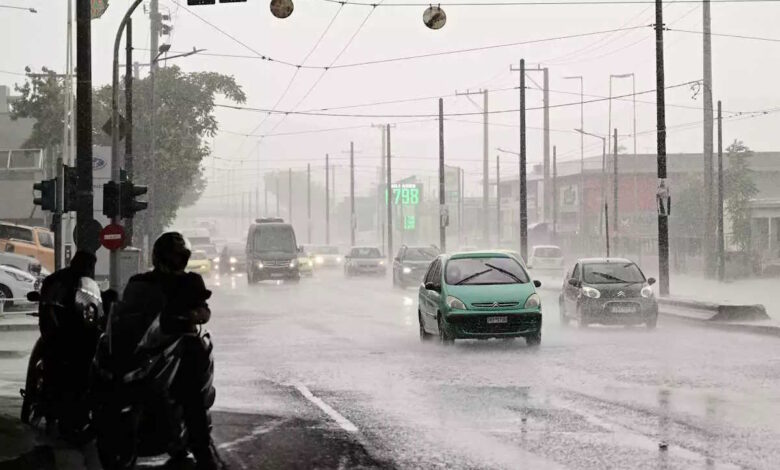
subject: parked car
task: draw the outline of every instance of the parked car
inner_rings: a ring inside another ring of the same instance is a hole
[[[536,292],[536,287],[542,286],[539,281],[532,281],[527,271],[515,257],[500,251],[480,251],[438,256],[430,265],[425,275],[424,282],[419,288],[418,311],[419,331],[421,340],[426,341],[437,335],[442,343],[448,344],[457,339],[476,339],[524,337],[528,345],[537,347],[541,342],[542,309],[540,296]]]
[[[371,246],[357,246],[351,248],[345,258],[344,272],[346,276],[367,275],[377,275],[384,276],[386,273],[386,262],[379,248]]]
[[[633,261],[622,258],[588,258],[578,260],[573,267],[565,275],[561,294],[559,299],[561,325],[566,326],[572,320],[577,320],[582,328],[594,323],[629,325],[645,324],[648,329],[654,329],[657,323],[658,305],[652,287],[655,282],[655,278],[646,278],[642,271]]]
[[[0,300],[4,303],[3,307],[10,307],[14,303],[11,301],[4,301],[3,299],[25,299],[28,293],[40,289],[40,280],[31,274],[22,270],[8,266],[0,266]]]
[[[406,287],[420,284],[427,271],[430,264],[441,252],[435,246],[407,246],[403,245],[399,250],[394,259],[393,266],[393,285],[396,287]]]
[[[52,232],[45,228],[20,225],[4,222],[0,222],[0,251],[29,256],[37,259],[49,272],[53,272],[55,267],[54,258],[54,237]]]
[[[212,269],[212,264],[205,251],[201,250],[193,250],[187,265],[186,270],[192,272],[200,274],[209,274]]]
[[[532,247],[528,263],[528,268],[536,271],[554,273],[561,273],[564,268],[564,260],[562,251],[559,246],[551,245],[537,245]]]
[[[43,277],[44,272],[40,263],[37,259],[29,256],[12,253],[0,252],[0,265],[8,266],[16,268],[31,274],[37,278]]]

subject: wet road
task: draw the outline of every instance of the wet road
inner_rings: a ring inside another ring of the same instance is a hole
[[[780,461],[780,358],[777,339],[686,326],[661,320],[656,331],[634,328],[562,329],[558,323],[556,281],[542,289],[544,324],[542,344],[537,350],[526,347],[523,341],[465,341],[448,348],[418,340],[416,290],[394,290],[387,279],[344,279],[339,271],[320,273],[297,284],[264,283],[249,287],[243,278],[222,279],[214,286],[212,323],[217,363],[218,409],[233,416],[264,416],[263,422],[216,426],[225,458],[242,468],[329,467],[604,469],[777,468]],[[315,430],[323,440],[341,443],[306,461],[292,444],[289,453],[299,459],[273,464],[262,459],[269,449],[282,444],[285,429],[297,431],[301,444],[320,442],[304,433]]]

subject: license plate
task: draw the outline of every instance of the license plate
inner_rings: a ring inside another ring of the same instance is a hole
[[[611,311],[614,313],[633,313],[637,312],[635,307],[625,306],[614,306],[616,307],[612,307]]]
[[[498,316],[496,317],[487,317],[487,324],[505,324],[508,322],[508,318],[505,316]]]
[[[280,273],[271,273],[270,276],[272,278],[280,278],[284,277],[284,274]]]

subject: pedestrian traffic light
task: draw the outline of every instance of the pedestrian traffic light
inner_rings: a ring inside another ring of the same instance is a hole
[[[78,201],[77,182],[77,173],[75,167],[70,167],[66,165],[64,169],[63,210],[64,214],[65,213],[77,210]]]
[[[119,215],[117,211],[118,207],[119,189],[119,185],[113,181],[109,181],[103,185],[103,209],[102,211],[105,216],[109,218],[113,218]]]
[[[40,191],[41,195],[40,197],[35,197],[33,201],[34,205],[41,206],[42,210],[53,212],[56,211],[56,178],[54,179],[45,180],[33,184],[33,191]]]
[[[146,194],[148,190],[147,186],[141,185],[136,185],[131,181],[121,181],[120,196],[120,213],[123,218],[132,218],[136,212],[144,210],[148,207],[148,202],[142,201],[137,201],[136,197]]]

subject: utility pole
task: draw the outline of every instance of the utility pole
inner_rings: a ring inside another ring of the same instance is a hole
[[[289,222],[292,226],[293,222],[293,204],[292,181],[292,172],[291,168],[288,168],[288,212]]]
[[[706,227],[712,227],[714,223],[714,211],[713,152],[713,108],[712,75],[711,9],[711,0],[703,0],[702,4],[703,22],[703,145],[703,164],[706,210]],[[705,230],[705,247],[704,251],[705,259],[705,269],[708,277],[713,277],[715,273],[714,252],[715,241],[711,230]]]
[[[483,186],[482,217],[481,221],[483,229],[483,242],[488,245],[490,241],[489,224],[489,153],[489,124],[488,119],[489,115],[488,100],[488,89],[475,92],[467,91],[463,93],[456,92],[456,96],[469,96],[475,94],[483,94],[483,100],[483,168],[482,174]]]
[[[545,219],[547,219],[547,209],[551,203],[551,188],[549,184],[550,180],[550,116],[549,83],[549,69],[545,67],[543,70],[543,135],[544,140],[543,144],[544,160],[543,166],[544,174],[544,205]]]
[[[387,147],[386,182],[386,186],[388,193],[386,200],[387,226],[387,254],[388,262],[392,262],[393,256],[393,229],[392,206],[391,207],[392,198],[389,192],[392,187],[391,144],[391,138],[390,125],[388,124],[386,128]]]
[[[516,70],[510,64],[510,71],[519,71],[519,118],[520,122],[519,135],[519,144],[520,148],[519,159],[519,178],[520,192],[519,196],[520,214],[520,249],[523,260],[527,262],[528,247],[527,232],[527,189],[526,166],[526,113],[525,78],[526,72],[524,59],[520,59],[519,66]]]
[[[666,150],[665,90],[664,67],[663,36],[664,25],[663,20],[663,0],[655,0],[656,65],[657,121],[657,177],[659,181],[659,194],[661,190],[661,182],[668,189],[666,182],[667,177]],[[660,210],[660,205],[658,211],[658,238],[659,270],[659,294],[666,297],[669,293],[669,255],[668,220],[669,208],[665,211]]]
[[[133,86],[132,63],[132,53],[133,49],[132,40],[132,19],[128,19],[126,27],[126,48],[125,71],[125,101],[126,107],[125,114],[125,118],[127,125],[127,130],[125,138],[125,154],[124,158],[128,181],[133,181],[134,172],[133,151]],[[125,220],[126,246],[133,246],[133,218],[131,217]]]
[[[717,210],[718,224],[717,228],[718,258],[718,280],[722,282],[725,277],[725,252],[724,229],[724,216],[723,212],[724,194],[723,156],[722,153],[722,108],[720,99],[717,104],[717,116],[718,128],[717,132],[718,158],[718,193]]]
[[[95,244],[95,240],[90,240],[86,228],[93,220],[93,195],[92,110],[91,35],[91,2],[87,0],[76,0],[76,21],[77,25],[76,42],[77,53],[76,64],[77,79],[76,92],[76,159],[78,198],[77,221],[77,237],[76,244],[79,249],[92,248]]]
[[[325,198],[325,209],[326,231],[326,245],[330,245],[330,183],[329,160],[329,156],[330,155],[326,154],[325,159],[325,189],[326,193]]]
[[[617,130],[615,127],[614,131],[613,144],[614,148],[613,157],[613,229],[613,237],[614,239],[613,244],[617,252],[618,246],[619,219],[618,208],[619,187],[618,164],[618,147]],[[608,232],[607,236],[609,236]]]
[[[307,162],[307,243],[311,244],[312,235],[311,210],[311,164]]]
[[[497,246],[501,247],[500,246],[501,238],[502,231],[501,230],[501,201],[500,184],[501,180],[500,175],[500,155],[496,155],[496,218],[497,240]]]
[[[264,211],[263,216],[268,216],[268,194],[267,179],[265,173],[263,176],[264,198]]]
[[[584,147],[584,133],[580,133],[580,151],[581,155],[580,172],[580,185],[578,193],[579,205],[578,230],[581,236],[584,234],[584,223],[585,207],[584,203],[585,183]],[[580,129],[584,131],[584,80],[583,76],[568,76],[563,79],[577,79],[580,83]]]
[[[355,237],[356,221],[355,206],[354,165],[354,142],[350,142],[350,242],[351,246],[355,246]]]
[[[557,231],[558,209],[558,200],[557,177],[557,146],[553,146],[552,161],[552,211],[553,233],[553,237],[556,242],[557,240]]]
[[[151,231],[151,236],[156,236],[157,229],[156,224],[157,176],[156,139],[156,117],[157,111],[155,85],[156,75],[158,68],[157,60],[159,51],[159,42],[161,18],[159,12],[159,5],[158,0],[150,0],[150,65],[149,74],[151,102],[150,125],[149,133],[150,145],[149,155],[151,160],[152,171],[149,183],[150,223],[147,224],[147,229]]]
[[[605,200],[604,205],[604,210],[605,228],[606,234],[605,238],[606,246],[606,256],[610,258],[610,249],[609,226],[609,221],[608,204]]]
[[[276,208],[276,217],[278,218],[280,215],[280,189],[279,172],[278,169],[275,173],[275,186],[276,192],[275,190]]]
[[[449,214],[446,206],[445,191],[445,175],[444,152],[444,122],[443,99],[439,97],[439,186],[440,219],[439,228],[440,250],[446,253],[446,227],[448,223]]]

